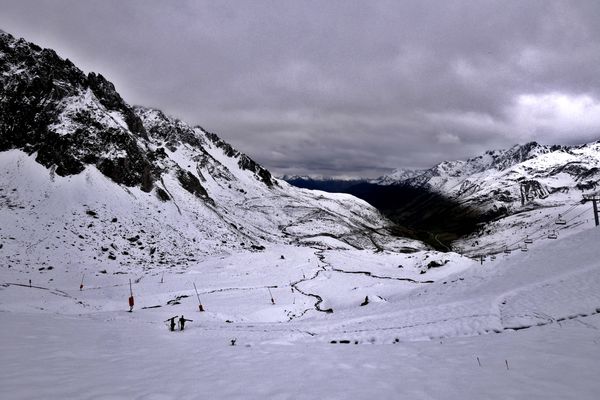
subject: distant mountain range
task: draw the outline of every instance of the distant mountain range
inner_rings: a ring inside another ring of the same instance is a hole
[[[342,191],[364,199],[378,208],[401,225],[418,230],[440,233],[439,239],[448,245],[457,239],[463,239],[454,245],[468,248],[477,247],[482,240],[489,245],[507,242],[501,236],[514,229],[523,230],[527,227],[547,225],[543,219],[559,219],[559,214],[572,213],[575,208],[584,212],[586,205],[577,206],[585,193],[594,193],[600,188],[600,141],[576,146],[549,146],[531,142],[523,145],[517,145],[505,150],[493,150],[467,160],[445,161],[428,169],[418,170],[399,169],[377,179],[345,185],[341,182]],[[289,182],[302,186],[309,182],[313,186],[319,186],[313,181],[294,181]],[[335,187],[335,182],[327,181],[326,187]],[[582,218],[575,218],[572,222],[580,224]],[[487,236],[486,241],[479,236]]]
[[[358,184],[364,183],[368,183],[369,179],[360,179],[350,178],[348,179],[332,178],[320,176],[310,176],[288,175],[284,175],[279,178],[297,187],[334,193],[345,193],[350,188]]]

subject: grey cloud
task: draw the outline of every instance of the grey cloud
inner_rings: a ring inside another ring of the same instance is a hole
[[[522,118],[529,110],[515,108],[521,95],[563,94],[574,101],[583,96],[600,103],[600,84],[596,68],[600,61],[600,4],[595,1],[379,1],[229,2],[191,1],[105,1],[101,2],[1,0],[0,28],[53,49],[89,71],[99,71],[112,80],[129,103],[155,106],[186,121],[215,132],[277,173],[305,173],[335,175],[377,175],[395,167],[426,167],[445,159],[469,157],[485,149],[503,147],[533,139],[543,142],[575,142],[600,138],[600,126],[593,111],[581,114],[590,121],[583,130],[569,124],[570,119],[560,115],[560,128],[549,127],[534,118]]]

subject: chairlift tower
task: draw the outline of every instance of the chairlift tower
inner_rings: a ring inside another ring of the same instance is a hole
[[[583,202],[590,200],[592,201],[593,211],[595,223],[595,227],[600,225],[600,216],[598,206],[598,201],[600,201],[600,193],[594,193],[592,194],[584,194],[583,197]]]

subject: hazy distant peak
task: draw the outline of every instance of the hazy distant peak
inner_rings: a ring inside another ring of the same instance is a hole
[[[335,176],[313,175],[292,175],[285,174],[278,178],[287,181],[297,180],[314,181],[361,181],[366,180],[366,178],[351,176]]]

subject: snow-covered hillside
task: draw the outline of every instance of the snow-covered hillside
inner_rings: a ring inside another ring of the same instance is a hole
[[[419,242],[395,239],[386,232],[390,223],[368,204],[349,195],[336,195],[297,189],[277,179],[246,155],[234,149],[216,135],[165,115],[161,111],[126,104],[109,81],[93,73],[85,75],[69,61],[61,59],[52,51],[2,33],[0,39],[0,160],[3,174],[0,178],[0,243],[4,248],[0,255],[8,263],[43,265],[59,261],[64,264],[105,265],[109,271],[138,263],[149,269],[159,265],[169,265],[176,268],[198,260],[202,255],[227,253],[235,248],[258,252],[275,243],[315,243],[320,245],[378,249],[424,248]]]
[[[600,339],[600,267],[596,249],[600,230],[590,230],[538,246],[527,253],[513,253],[481,265],[455,254],[425,253],[406,254],[352,250],[320,250],[281,244],[260,253],[236,253],[226,257],[208,257],[184,271],[160,267],[148,272],[138,268],[110,274],[86,265],[79,270],[62,265],[36,270],[14,265],[0,270],[0,343],[0,383],[5,399],[77,398],[82,399],[113,398],[232,398],[354,399],[407,397],[420,399],[509,398],[564,398],[595,399],[600,389],[598,355]],[[182,314],[189,320],[184,331],[170,332],[164,320]],[[135,305],[133,313],[126,312],[131,278]],[[205,311],[199,312],[194,283]],[[79,288],[83,272],[83,291]]]
[[[419,173],[410,178],[483,207],[505,204],[510,216],[487,227],[489,242],[472,243],[491,248],[537,229],[531,221],[553,221],[557,210],[568,216],[564,226],[570,233],[552,241],[538,241],[525,252],[502,253],[481,263],[457,253],[433,251],[417,241],[393,237],[388,231],[390,223],[366,203],[351,196],[298,189],[272,177],[268,171],[212,133],[144,107],[130,107],[102,75],[85,74],[53,52],[0,32],[0,320],[0,385],[3,399],[187,399],[210,398],[226,399],[517,398],[562,398],[595,399],[599,391],[600,266],[596,248],[600,230],[585,230],[572,187],[593,188],[597,179],[598,143],[576,148],[536,148],[489,154],[478,161],[447,163],[426,179]],[[540,190],[527,190],[522,205],[512,185],[538,180]],[[185,330],[170,331],[167,320],[175,316],[189,319]]]
[[[456,249],[474,255],[499,253],[506,249],[518,250],[525,245],[525,241],[545,239],[551,234],[568,235],[594,225],[591,203],[582,203],[584,194],[596,193],[600,185],[600,141],[579,146],[544,146],[533,142],[520,146],[515,146],[507,150],[489,151],[480,156],[463,161],[443,162],[428,170],[400,174],[401,179],[396,179],[392,176],[383,177],[377,180],[378,184],[395,184],[422,187],[438,192],[464,205],[492,212],[503,217],[482,227],[479,232],[454,244]]]

